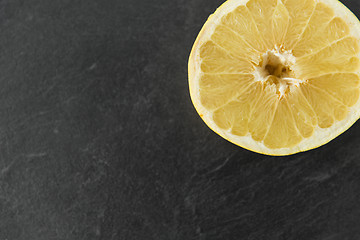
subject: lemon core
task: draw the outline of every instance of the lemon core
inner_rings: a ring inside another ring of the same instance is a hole
[[[259,64],[255,64],[255,81],[259,81],[266,85],[275,85],[278,95],[280,99],[286,96],[291,90],[290,86],[295,86],[299,87],[299,84],[307,82],[306,81],[296,78],[295,71],[294,73],[293,67],[296,63],[296,59],[293,55],[291,51],[287,51],[282,47],[276,47],[274,50],[268,51],[262,56]]]

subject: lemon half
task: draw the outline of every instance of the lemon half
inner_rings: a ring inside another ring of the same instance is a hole
[[[194,44],[190,55],[188,67],[190,93],[192,101],[197,111],[206,124],[219,135],[238,146],[260,153],[270,155],[288,155],[318,147],[330,141],[342,133],[355,123],[360,116],[360,56],[359,52],[360,24],[356,16],[341,3],[335,0],[228,0],[216,10],[205,23]]]

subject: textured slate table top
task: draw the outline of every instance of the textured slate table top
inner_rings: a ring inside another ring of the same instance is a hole
[[[356,240],[360,239],[360,123],[356,123],[351,129],[330,143],[318,149],[288,157],[275,158],[252,153],[227,142],[210,130],[197,115],[190,100],[187,79],[187,59],[196,36],[208,16],[221,4],[221,0],[0,0],[0,236],[0,240],[230,240]],[[359,16],[360,3],[356,0],[342,1]]]

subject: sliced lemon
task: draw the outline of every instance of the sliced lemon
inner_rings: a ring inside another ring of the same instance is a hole
[[[228,0],[211,15],[203,27],[196,40],[190,55],[188,66],[190,93],[194,105],[200,116],[210,128],[224,138],[237,145],[256,152],[271,155],[288,155],[318,147],[330,141],[348,129],[360,116],[360,56],[359,51],[360,23],[353,13],[337,0]]]

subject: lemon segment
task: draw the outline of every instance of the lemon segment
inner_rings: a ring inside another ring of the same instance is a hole
[[[300,133],[296,128],[294,120],[293,121],[291,110],[288,105],[285,99],[279,101],[273,118],[272,123],[266,136],[264,141],[265,146],[269,148],[277,148],[292,147],[299,143],[303,139]]]
[[[322,34],[326,31],[326,27],[331,21],[334,17],[334,11],[329,7],[325,4],[320,2],[321,3],[317,3],[313,12],[309,19],[309,20],[302,34],[298,40],[296,42],[292,48],[294,55],[294,56],[298,56],[298,52],[299,52],[300,56],[303,50],[304,49],[310,49],[307,44],[311,43],[313,39],[313,37],[317,34]],[[322,46],[321,43],[317,46]]]
[[[311,0],[301,0],[303,1],[295,0],[287,0],[284,4],[288,10],[290,18],[289,24],[284,41],[284,45],[289,49],[293,49],[294,44],[295,44],[302,34],[307,26],[310,18],[315,8],[315,1]]]
[[[288,98],[286,98],[289,107],[293,117],[296,127],[303,138],[307,138],[312,136],[314,132],[315,128],[317,124],[317,116],[312,107],[302,93],[301,89],[297,87],[293,86]]]
[[[275,92],[276,91],[275,86],[271,86],[265,87],[258,84],[257,89],[258,94],[256,95],[257,97],[252,96],[256,102],[253,106],[250,113],[249,126],[249,131],[252,137],[256,141],[261,141],[265,138],[266,134],[272,123],[274,116],[279,100]]]
[[[238,97],[247,90],[254,79],[254,76],[250,74],[204,74],[200,80],[201,102],[207,109],[216,109],[227,104],[231,99]]]
[[[253,72],[253,65],[248,60],[235,57],[222,48],[211,41],[209,41],[202,46],[200,55],[202,58],[201,71],[205,73],[216,73],[214,74],[223,73],[235,73],[239,74],[243,73],[247,73],[249,74]]]
[[[255,23],[252,18],[251,14],[246,6],[240,6],[222,18],[221,24],[231,29],[239,35],[245,41],[255,49],[261,52],[265,52],[266,48],[265,44],[262,39]]]
[[[303,57],[297,59],[297,64],[294,68],[300,78],[307,79],[315,77],[321,75],[333,72],[350,72],[348,73],[355,72],[359,67],[359,59],[356,55],[359,53],[359,49],[358,40],[352,37],[349,37],[330,46],[314,54]]]
[[[359,87],[360,83],[360,79],[358,75],[351,73],[340,73],[336,74],[325,75],[320,77],[309,79],[309,84],[314,86],[320,89],[324,89],[328,93],[332,95],[335,98],[342,102],[345,106],[351,107],[356,104],[356,102],[359,98],[359,94],[360,92]]]
[[[232,30],[226,26],[220,25],[215,30],[211,38],[213,42],[223,49],[227,52],[238,58],[246,59],[247,60],[250,58],[253,62],[257,62],[259,61],[260,53],[257,51],[251,46],[246,42],[244,41],[242,37]]]

